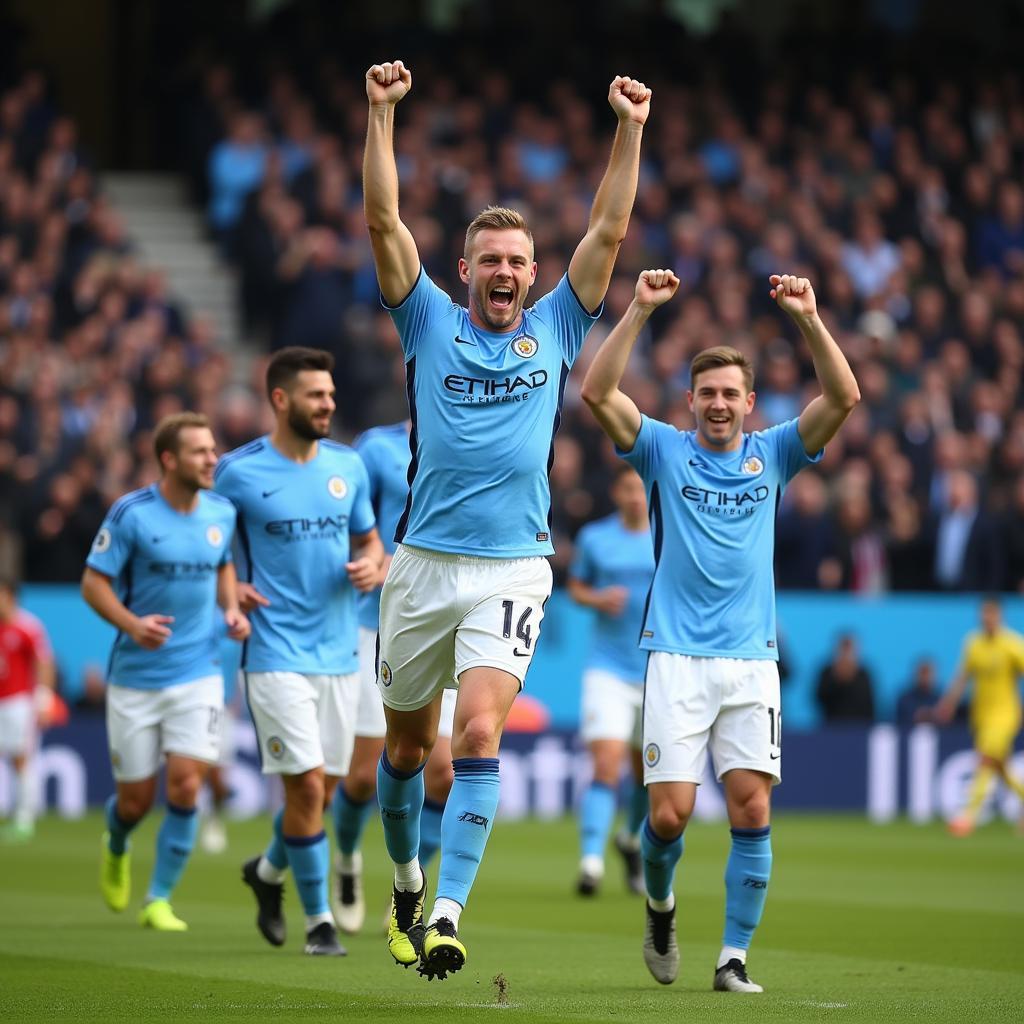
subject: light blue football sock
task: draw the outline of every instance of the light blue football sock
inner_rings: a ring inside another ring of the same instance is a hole
[[[307,918],[329,913],[327,877],[328,873],[329,851],[326,833],[322,831],[314,836],[304,837],[284,836],[283,840],[287,853],[288,862]]]
[[[602,782],[592,781],[584,793],[580,808],[580,847],[582,857],[594,856],[603,859],[604,851],[614,818],[616,806],[616,793],[612,788]]]
[[[363,831],[374,807],[374,800],[372,796],[364,801],[354,801],[345,791],[343,785],[339,784],[336,788],[331,807],[335,835],[339,851],[344,855],[351,856],[359,847]]]
[[[662,901],[668,899],[672,892],[675,868],[683,853],[684,847],[684,839],[682,834],[673,840],[663,840],[653,832],[649,820],[645,819],[641,833],[641,851],[643,859],[644,875],[646,892],[651,899]]]
[[[454,780],[443,815],[441,830],[441,858],[437,892],[438,899],[452,899],[464,907],[476,876],[487,840],[492,829],[500,795],[499,760],[495,758],[461,758],[453,760]]]
[[[117,812],[117,797],[116,793],[108,798],[105,807],[105,816],[108,835],[108,848],[114,855],[123,855],[128,847],[128,838],[139,822],[127,822],[120,818]]]
[[[633,785],[627,806],[627,811],[625,827],[629,835],[639,838],[641,830],[649,808],[649,802],[646,787],[638,782]]]
[[[424,797],[423,768],[422,763],[414,772],[404,772],[391,765],[384,750],[379,763],[377,774],[377,794],[386,845],[390,857],[395,864],[408,864],[417,857],[420,841],[420,823]]]
[[[283,807],[275,815],[272,821],[272,837],[263,855],[278,871],[285,871],[289,863],[283,835]]]
[[[420,826],[419,860],[421,865],[425,868],[441,845],[441,829],[445,803],[425,798],[423,804]]]
[[[772,862],[770,826],[752,829],[731,828],[732,844],[725,871],[726,911],[723,945],[745,950],[749,948],[755,930],[760,921],[765,903]]]
[[[146,897],[151,900],[168,899],[178,882],[194,846],[199,824],[196,808],[184,808],[168,803],[165,816],[157,836],[155,864]]]

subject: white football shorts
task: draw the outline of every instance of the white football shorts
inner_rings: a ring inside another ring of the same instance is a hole
[[[700,784],[709,750],[718,780],[732,769],[748,769],[769,774],[777,785],[781,780],[781,702],[777,663],[770,660],[695,657],[665,652],[650,652],[645,684],[643,718],[644,783],[682,781]]]
[[[356,720],[356,736],[368,738],[383,738],[386,734],[386,724],[383,704],[376,680],[376,660],[377,632],[360,626],[358,632],[359,678],[358,709]]]
[[[473,667],[493,667],[509,673],[523,683],[536,649],[545,603],[551,593],[552,573],[546,558],[496,559],[436,552],[400,545],[395,553],[382,591],[380,611],[380,645],[377,683],[386,706],[408,712],[428,704],[442,688],[457,688],[459,675]]]
[[[359,634],[360,685],[356,735],[360,737],[384,739],[386,733],[386,724],[383,703],[376,679],[377,673],[377,632],[360,627]],[[444,689],[442,696],[441,710],[438,726],[438,735],[448,738],[452,737],[457,691],[453,689]]]
[[[12,757],[27,755],[35,748],[36,718],[34,695],[30,693],[19,693],[8,697],[0,698],[0,756]]]
[[[643,707],[643,682],[629,682],[606,670],[591,668],[584,672],[582,680],[580,737],[586,744],[598,740],[617,740],[628,743],[633,748],[640,749],[642,741]]]
[[[224,681],[219,674],[159,689],[138,689],[116,685],[108,685],[106,699],[106,718],[109,750],[114,778],[123,782],[140,781],[158,774],[163,756],[172,754],[213,764],[219,760]]]
[[[359,672],[342,675],[325,675],[275,671],[245,673],[246,695],[257,735],[262,773],[269,774],[299,775],[323,765],[326,774],[340,777],[347,774],[353,750],[359,691]]]

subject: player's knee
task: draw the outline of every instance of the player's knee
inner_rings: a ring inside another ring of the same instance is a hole
[[[123,822],[138,822],[147,814],[153,804],[153,798],[150,794],[140,793],[123,793],[118,797],[117,808],[117,815]]]
[[[392,767],[403,772],[415,772],[428,756],[430,748],[425,745],[421,737],[411,736],[399,736],[388,741],[387,750],[387,758]]]
[[[689,817],[689,813],[670,802],[666,801],[650,808],[648,818],[651,828],[659,838],[668,841],[674,840],[685,830]]]
[[[376,789],[376,763],[361,767],[349,773],[344,782],[343,786],[346,796],[355,803],[364,803],[373,797]]]
[[[290,805],[297,811],[309,814],[320,812],[323,806],[324,796],[324,782],[322,776],[317,772],[309,772],[304,775],[292,778],[286,788],[286,798]]]
[[[735,805],[731,823],[733,827],[742,828],[759,828],[764,826],[768,823],[770,815],[770,801],[768,795],[762,792],[757,792],[749,795]]]
[[[464,725],[457,738],[453,738],[453,753],[458,757],[494,757],[500,741],[500,725],[492,716],[480,715],[468,720]]]
[[[429,760],[424,770],[424,783],[427,796],[436,800],[442,800],[446,798],[454,780],[454,770],[450,758],[443,760]]]
[[[191,808],[196,805],[202,781],[198,773],[188,773],[167,778],[167,798],[169,803],[182,808]]]

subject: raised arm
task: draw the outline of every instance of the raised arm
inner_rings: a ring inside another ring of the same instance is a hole
[[[637,337],[653,310],[674,296],[680,281],[671,270],[649,270],[641,273],[636,286],[634,299],[623,316],[599,348],[585,376],[580,395],[592,411],[604,431],[622,451],[630,451],[634,445],[641,426],[641,415],[635,403],[618,388]]]
[[[810,348],[822,394],[811,401],[799,416],[798,429],[805,451],[810,455],[816,454],[834,436],[860,399],[860,392],[854,375],[844,355],[818,315],[814,293],[808,280],[791,275],[770,275],[771,296],[793,319]]]
[[[949,687],[934,707],[934,717],[937,722],[944,725],[952,721],[961,702],[969,681],[970,676],[965,666],[961,665],[958,669]]]
[[[400,60],[371,66],[366,75],[366,90],[369,103],[369,114],[363,166],[363,191],[364,213],[369,233],[380,290],[388,305],[397,305],[405,299],[415,284],[420,265],[418,253],[412,234],[399,217],[398,192],[399,183],[393,143],[395,106],[412,87],[411,73]]]
[[[642,133],[650,108],[651,91],[642,82],[620,75],[610,84],[609,102],[617,116],[618,122],[609,163],[595,196],[587,232],[575,251],[569,266],[569,280],[577,296],[588,311],[595,311],[602,301],[609,284],[618,250],[625,236],[637,189]]]

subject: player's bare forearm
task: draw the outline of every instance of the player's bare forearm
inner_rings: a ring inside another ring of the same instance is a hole
[[[575,251],[569,266],[569,280],[586,310],[593,311],[600,305],[609,284],[619,248],[626,234],[637,190],[643,125],[632,122],[620,122],[617,127],[610,160],[594,199],[587,232]]]
[[[580,580],[571,576],[567,582],[567,588],[571,599],[576,603],[584,607],[591,608],[595,606],[596,592],[594,588]]]
[[[52,657],[48,657],[39,660],[36,665],[36,684],[52,691],[55,691],[57,687],[56,663]]]
[[[227,563],[219,567],[217,578],[217,601],[220,608],[225,612],[235,612],[239,611],[237,576],[235,568],[233,563]]]
[[[108,578],[92,569],[86,568],[83,574],[80,588],[83,598],[90,607],[106,621],[122,632],[130,633],[137,622],[136,616],[121,602]]]
[[[395,91],[402,88],[405,79],[396,76],[392,65],[374,65],[367,74],[367,89],[370,100],[368,123],[363,165],[363,192],[364,214],[368,229],[381,293],[390,305],[397,305],[406,297],[415,283],[419,270],[419,259],[414,239],[399,215],[399,182],[394,150]]]
[[[641,426],[641,415],[635,403],[621,391],[620,384],[637,338],[655,308],[634,298],[626,312],[599,348],[585,376],[581,389],[581,396],[593,413],[605,432],[622,451],[632,450]]]
[[[815,454],[832,438],[860,400],[859,388],[852,370],[844,355],[818,314],[813,290],[808,280],[794,275],[772,274],[769,279],[771,296],[796,324],[810,349],[822,394],[813,400],[802,412],[798,426],[800,436],[807,454]]]

